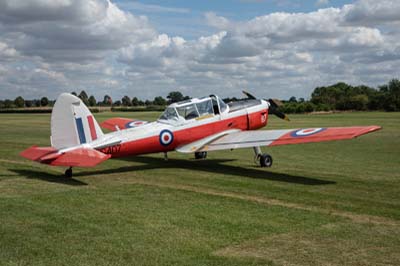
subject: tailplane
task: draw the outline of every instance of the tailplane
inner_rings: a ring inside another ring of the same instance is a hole
[[[98,139],[101,145],[106,146],[116,142],[114,139],[108,140],[103,137],[104,135],[95,119],[89,110],[79,98],[73,95],[66,93],[62,93],[58,98],[53,108],[51,118],[51,147],[41,147],[33,146],[21,152],[20,155],[25,158],[42,163],[57,166],[67,166],[92,167],[110,158],[111,155],[103,153],[90,146],[80,146],[83,144],[90,143]]]

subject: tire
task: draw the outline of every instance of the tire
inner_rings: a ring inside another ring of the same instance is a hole
[[[195,152],[195,159],[205,159],[207,156],[207,152]]]
[[[65,177],[68,178],[72,178],[72,173],[73,175],[72,168],[70,168],[66,170],[65,173]]]
[[[271,167],[273,163],[273,161],[272,157],[268,154],[264,154],[260,156],[260,166],[263,167]]]

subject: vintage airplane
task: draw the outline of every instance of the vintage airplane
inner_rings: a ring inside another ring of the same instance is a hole
[[[368,126],[292,129],[274,130],[256,130],[267,125],[268,114],[274,114],[283,119],[288,120],[287,116],[278,110],[278,104],[273,100],[257,99],[245,91],[248,99],[226,104],[217,95],[201,98],[195,98],[169,105],[156,122],[150,122],[121,118],[113,118],[101,123],[102,127],[113,131],[105,135],[91,113],[81,100],[76,96],[66,93],[60,94],[54,106],[51,117],[51,147],[42,147],[32,146],[19,154],[28,159],[55,166],[65,166],[69,167],[65,172],[66,177],[72,177],[72,167],[92,167],[110,158],[163,152],[167,160],[167,152],[174,151],[185,153],[194,153],[196,159],[204,159],[209,151],[252,147],[259,162],[262,167],[270,167],[273,161],[271,156],[267,154],[262,154],[260,146],[270,146],[349,139],[378,130],[380,126]]]

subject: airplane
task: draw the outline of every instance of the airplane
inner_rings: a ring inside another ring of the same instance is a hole
[[[231,150],[241,148],[253,148],[255,156],[261,167],[272,167],[273,160],[271,156],[261,151],[261,146],[272,146],[349,139],[379,130],[380,126],[329,127],[271,130],[256,130],[267,126],[269,114],[273,114],[282,119],[289,120],[287,116],[279,110],[278,101],[271,99],[258,99],[249,93],[244,91],[248,98],[227,104],[216,95],[200,98],[194,98],[180,102],[170,104],[156,121],[152,122],[123,118],[110,118],[99,125],[89,110],[80,98],[68,93],[61,94],[56,101],[51,114],[51,147],[41,147],[33,146],[19,153],[23,157],[41,163],[53,166],[66,166],[65,177],[72,178],[72,167],[93,167],[107,159],[153,153],[163,153],[167,161],[167,153],[173,151],[194,154],[196,159],[205,159],[208,151],[225,150]],[[106,134],[101,130],[100,126],[112,131]]]

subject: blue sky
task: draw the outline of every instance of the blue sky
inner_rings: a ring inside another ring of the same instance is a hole
[[[359,0],[353,1],[331,0],[282,0],[181,1],[74,0],[0,0],[0,99],[22,96],[26,98],[57,97],[60,93],[83,90],[99,99],[108,93],[115,100],[125,96],[151,99],[160,95],[166,97],[170,91],[178,90],[187,95],[195,97],[211,94],[240,97],[243,88],[263,97],[287,99],[292,96],[308,98],[315,87],[344,82],[355,85],[363,84],[375,87],[388,82],[391,78],[399,78],[400,60],[400,0]]]
[[[223,0],[185,1],[174,0],[160,1],[143,1],[119,0],[114,2],[123,9],[139,15],[146,15],[158,30],[173,36],[182,36],[189,39],[197,38],[213,32],[213,28],[207,27],[204,23],[204,13],[209,12],[213,12],[220,16],[226,17],[231,20],[242,21],[249,20],[255,17],[277,12],[284,12],[293,13],[314,11],[320,8],[331,7],[340,7],[346,4],[349,4],[355,1],[334,0],[330,0],[325,3],[318,4],[318,0],[307,0],[303,1],[299,0],[237,0],[229,1]]]

